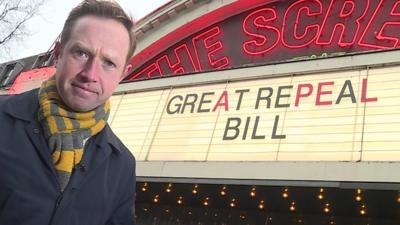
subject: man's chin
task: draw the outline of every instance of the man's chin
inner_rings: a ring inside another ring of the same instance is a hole
[[[96,106],[90,105],[84,102],[80,103],[76,102],[72,103],[68,103],[66,104],[69,108],[71,111],[80,112],[87,112],[92,110],[97,107]]]

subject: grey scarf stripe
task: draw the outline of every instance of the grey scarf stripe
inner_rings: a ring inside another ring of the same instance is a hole
[[[57,127],[58,127],[58,130],[65,130],[66,128],[66,126],[63,119],[59,116],[55,116],[56,119],[55,119]],[[51,111],[52,111],[54,115],[58,115],[60,114],[59,109],[60,108],[55,105],[51,105]]]

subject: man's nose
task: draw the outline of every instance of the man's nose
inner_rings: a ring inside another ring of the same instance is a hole
[[[81,77],[85,79],[86,81],[91,82],[97,82],[99,73],[99,61],[94,58],[92,59],[87,61],[81,73]]]

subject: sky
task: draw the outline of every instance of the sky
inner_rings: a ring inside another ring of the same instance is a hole
[[[61,32],[63,24],[67,17],[70,10],[82,0],[47,0],[40,10],[38,15],[30,20],[27,25],[29,34],[25,39],[12,48],[14,50],[10,60],[18,59],[26,57],[48,51],[57,37]],[[138,20],[171,0],[116,0],[125,10],[129,14],[135,19]]]

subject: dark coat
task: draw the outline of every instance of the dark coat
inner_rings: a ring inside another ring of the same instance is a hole
[[[113,133],[108,125],[98,134],[88,141],[82,161],[75,169],[68,185],[63,193],[61,193],[52,160],[51,154],[40,127],[36,120],[38,105],[38,93],[36,89],[20,95],[9,97],[0,96],[0,225],[45,225],[49,224],[60,225],[134,225],[135,169],[135,160],[132,155]]]

